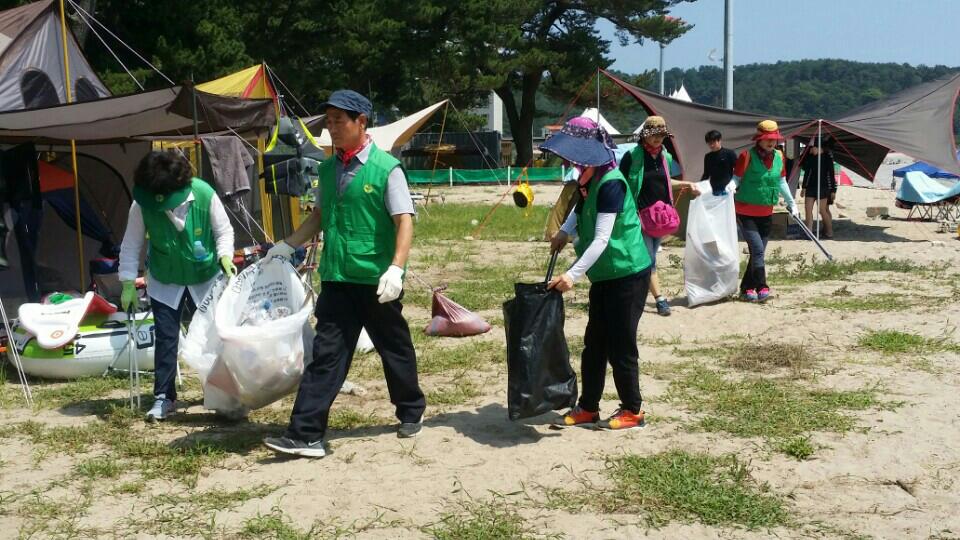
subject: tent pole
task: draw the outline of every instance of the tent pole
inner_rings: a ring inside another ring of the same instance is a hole
[[[600,108],[600,97],[601,93],[600,88],[601,81],[600,80],[600,69],[599,66],[596,74],[597,80],[597,99],[596,104],[597,112],[597,125],[600,126],[600,115],[601,117]]]
[[[82,230],[80,207],[79,180],[75,139],[70,139],[72,165],[74,180],[74,189],[75,223],[76,232],[78,265],[80,280],[80,289],[82,293],[86,292]],[[64,0],[59,0],[64,74],[64,84],[67,103],[73,103],[67,44],[67,28],[65,18]]]
[[[821,220],[820,213],[820,194],[821,172],[821,161],[823,149],[822,142],[822,119],[818,119],[818,132],[817,136],[818,140],[817,144],[818,148],[817,161],[817,198],[816,203],[817,219],[816,236],[818,240],[820,237],[820,224]]]
[[[272,213],[272,201],[265,189],[265,180],[263,180],[263,174],[265,169],[264,164],[263,155],[266,150],[266,145],[263,137],[258,137],[257,141],[258,155],[257,159],[258,165],[258,180],[257,182],[261,205],[261,219],[263,223],[263,228],[266,234],[265,242],[274,242],[273,218]]]

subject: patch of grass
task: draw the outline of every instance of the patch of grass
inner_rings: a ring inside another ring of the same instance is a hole
[[[334,407],[331,411],[328,425],[329,429],[338,430],[349,430],[384,425],[390,423],[390,420],[378,416],[373,413],[366,413],[345,407]]]
[[[541,535],[500,496],[488,501],[478,501],[470,500],[458,502],[441,514],[439,522],[425,527],[424,531],[437,540],[520,540],[558,537]]]
[[[504,344],[498,341],[479,339],[470,339],[452,346],[444,346],[444,342],[434,339],[425,342],[417,351],[418,372],[422,375],[439,374],[455,374],[467,371],[478,371],[493,365],[505,362],[506,353]]]
[[[810,436],[798,436],[783,440],[776,445],[777,450],[800,461],[806,460],[815,453],[816,447],[812,444]]]
[[[706,357],[719,359],[724,366],[744,371],[763,373],[770,373],[786,368],[793,378],[802,378],[819,360],[801,343],[771,343],[759,344],[742,341],[729,342],[683,349],[675,347],[672,353],[682,358],[700,359]],[[691,364],[675,364],[677,369],[685,370]]]
[[[767,255],[768,281],[785,285],[818,282],[830,280],[843,280],[857,273],[870,272],[891,272],[901,274],[934,274],[943,270],[940,266],[933,267],[917,265],[910,261],[885,257],[857,259],[841,261],[824,261],[802,255],[785,257],[777,250]]]
[[[202,441],[192,445],[167,445],[155,440],[146,439],[142,431],[133,426],[128,415],[109,416],[106,420],[96,420],[81,426],[66,426],[48,427],[35,422],[26,422],[15,425],[6,435],[26,438],[33,444],[46,450],[71,455],[83,454],[98,449],[104,450],[103,454],[109,456],[121,470],[139,473],[144,479],[161,478],[178,480],[193,488],[202,469],[219,465],[227,456],[223,449]],[[95,459],[76,472],[82,476],[92,477],[108,472],[112,466]]]
[[[839,298],[816,298],[809,302],[809,306],[836,311],[849,311],[853,312],[864,311],[878,311],[883,312],[902,311],[917,307],[935,307],[944,304],[949,299],[938,297],[920,297],[913,295],[906,295],[890,293],[882,293],[862,297],[850,296],[843,296]]]
[[[810,389],[789,380],[752,377],[740,380],[728,379],[718,372],[694,365],[680,378],[672,382],[667,396],[671,401],[683,403],[694,412],[706,414],[698,423],[699,427],[708,431],[721,431],[742,437],[788,438],[814,431],[848,432],[856,427],[855,419],[844,412],[896,406],[894,404],[879,401],[875,387],[849,391],[840,391],[825,389]]]
[[[722,357],[724,364],[735,369],[757,372],[769,372],[784,368],[788,368],[792,376],[799,378],[817,362],[817,358],[802,344],[782,343],[757,344],[753,343],[740,343],[730,348],[725,350]]]
[[[481,230],[470,222],[474,219],[482,223],[494,204],[450,204],[430,205],[429,212],[420,212],[415,227],[415,242],[420,239],[429,240],[462,240],[467,236],[473,236],[479,239],[526,242],[531,238],[542,241],[546,220],[551,209],[546,206],[534,206],[526,210],[517,208],[507,198],[493,213]]]
[[[459,377],[450,385],[442,386],[426,393],[427,403],[431,405],[464,405],[481,394],[478,385],[467,377]]]
[[[738,526],[750,529],[765,528],[790,525],[792,520],[785,502],[780,496],[770,493],[768,485],[756,483],[751,477],[749,467],[734,455],[715,456],[676,449],[657,454],[643,456],[632,454],[608,458],[604,472],[609,484],[604,486],[588,485],[584,492],[573,495],[556,491],[548,492],[548,499],[558,506],[570,508],[571,503],[608,513],[641,513],[652,526],[659,527],[671,521],[696,521],[713,526]]]
[[[915,353],[960,352],[960,345],[950,342],[946,336],[935,338],[929,338],[915,334],[892,330],[871,330],[859,337],[858,342],[859,346],[886,354]]]
[[[244,520],[238,534],[229,536],[249,540],[314,540],[320,538],[327,538],[334,539],[355,537],[359,534],[379,528],[400,526],[399,522],[393,522],[385,520],[383,514],[379,513],[368,519],[358,519],[348,525],[342,525],[337,519],[327,524],[317,519],[312,523],[309,529],[304,530],[296,525],[293,520],[276,504],[267,515],[258,513],[255,517]]]
[[[85,460],[77,464],[74,468],[75,473],[80,477],[92,479],[116,478],[123,473],[123,466],[116,460],[107,456],[102,456]]]
[[[251,500],[262,499],[281,487],[259,484],[251,487],[232,490],[227,490],[220,488],[183,494],[177,493],[165,493],[151,496],[151,503],[140,512],[127,518],[123,524],[122,536],[144,534],[183,537],[229,537],[226,531],[216,525],[214,518],[217,512],[230,511]]]

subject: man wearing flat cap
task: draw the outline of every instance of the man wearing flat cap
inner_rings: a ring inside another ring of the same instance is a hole
[[[408,325],[402,314],[402,298],[404,270],[412,241],[414,208],[404,172],[398,160],[376,146],[365,131],[373,106],[367,98],[352,90],[338,90],[321,106],[326,112],[326,125],[337,152],[320,165],[318,206],[296,231],[268,251],[266,259],[277,256],[288,260],[296,248],[322,231],[324,240],[319,269],[322,285],[316,304],[316,335],[313,347],[313,362],[307,366],[298,391],[289,426],[283,436],[266,438],[264,444],[277,452],[307,457],[325,456],[324,442],[330,409],[346,377],[361,330],[365,327],[381,358],[390,398],[400,423],[397,433],[400,438],[415,437],[420,431],[426,401],[418,382],[415,353]]]

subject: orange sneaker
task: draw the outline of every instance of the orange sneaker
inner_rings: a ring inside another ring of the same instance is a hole
[[[629,410],[619,409],[608,419],[600,422],[596,425],[599,429],[612,430],[621,430],[636,429],[645,427],[644,414],[642,410],[638,413],[634,413]]]
[[[562,417],[554,422],[553,426],[560,428],[570,427],[580,425],[596,424],[600,419],[599,412],[592,412],[584,410],[578,406],[575,406]]]

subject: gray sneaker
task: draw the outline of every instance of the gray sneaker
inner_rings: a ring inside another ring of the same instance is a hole
[[[315,441],[311,443],[296,439],[285,437],[268,437],[263,440],[265,446],[277,452],[303,457],[316,458],[323,458],[326,454],[322,440]]]
[[[422,428],[422,419],[412,423],[401,423],[398,428],[397,433],[398,438],[414,438],[421,432]]]
[[[146,421],[153,422],[163,421],[172,416],[176,413],[176,402],[165,398],[165,395],[162,394],[157,396],[153,405],[146,415]]]

